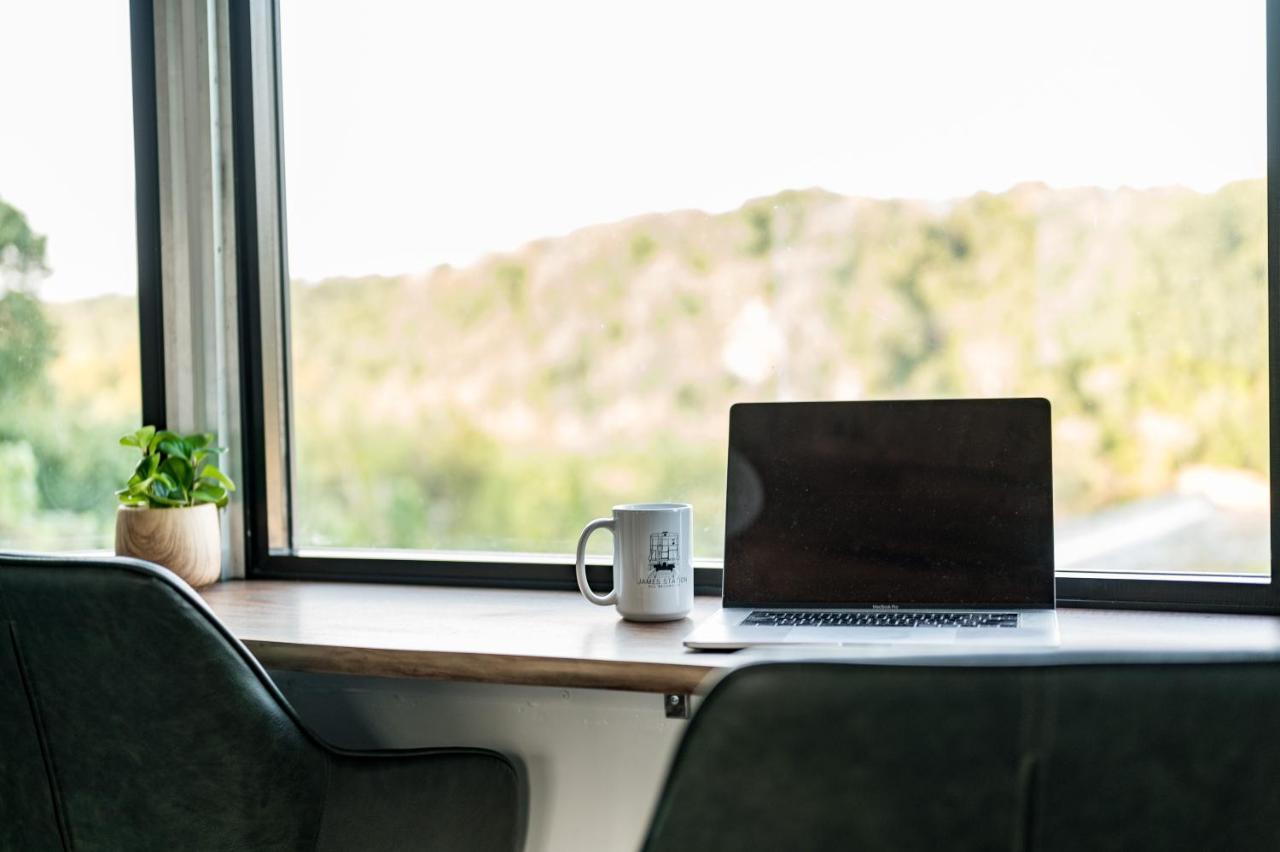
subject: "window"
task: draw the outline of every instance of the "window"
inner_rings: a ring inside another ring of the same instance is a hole
[[[112,453],[119,435],[138,426],[141,408],[134,200],[133,137],[129,7],[123,3],[26,3],[7,6],[0,32],[0,77],[7,81],[3,108],[6,132],[0,134],[0,549],[98,549],[111,547],[116,488],[127,477],[132,461],[126,452]]]
[[[1036,395],[1053,401],[1058,563],[1069,597],[1225,602],[1221,588],[1270,580],[1267,17],[1265,4],[964,4],[648,4],[643,12],[592,3],[368,4],[354,17],[343,4],[279,0],[275,32],[279,78],[267,93],[279,110],[287,308],[285,326],[289,528],[278,554],[335,557],[344,549],[478,566],[476,577],[499,578],[504,560],[562,562],[583,523],[622,501],[681,499],[695,504],[696,555],[713,565],[722,550],[726,414],[732,401]]]

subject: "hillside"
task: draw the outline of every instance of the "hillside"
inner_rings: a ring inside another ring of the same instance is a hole
[[[682,210],[605,224],[494,255],[463,270],[446,267],[396,278],[338,279],[292,285],[293,418],[297,436],[297,526],[300,545],[570,551],[581,524],[624,500],[681,499],[695,504],[696,556],[719,555],[723,524],[724,440],[730,403],[755,399],[846,399],[948,395],[1043,395],[1054,403],[1056,509],[1066,553],[1095,553],[1103,542],[1131,541],[1148,508],[1166,518],[1193,518],[1159,550],[1141,545],[1153,568],[1178,551],[1190,568],[1252,569],[1267,562],[1266,184],[1254,179],[1205,194],[1178,189],[1061,191],[1033,184],[947,203],[865,200],[812,189],[758,199],[724,215]],[[19,546],[108,546],[114,489],[130,463],[114,442],[139,416],[135,299],[106,297],[39,308],[50,320],[52,359],[20,394],[0,403],[0,540]]]
[[[137,306],[134,297],[105,296],[63,304],[45,304],[42,310],[52,328],[51,345],[54,355],[42,374],[31,376],[31,384],[17,398],[0,393],[0,544],[20,548],[53,549],[111,547],[115,506],[114,491],[127,476],[134,460],[117,448],[116,439],[127,430],[136,428],[141,409]],[[5,343],[0,320],[0,345]]]
[[[1256,480],[1267,472],[1266,253],[1265,185],[1261,180],[1231,184],[1210,195],[1183,190],[1056,190],[1032,184],[943,204],[851,198],[816,189],[780,193],[722,214],[683,211],[642,216],[528,244],[463,268],[442,267],[412,275],[295,283],[292,289],[294,419],[298,438],[298,531],[302,544],[569,551],[582,523],[629,499],[684,499],[696,504],[697,555],[717,556],[721,544],[726,410],[739,400],[1038,394],[1053,401],[1058,512],[1063,521],[1173,492],[1187,470],[1228,470]],[[60,330],[48,397],[21,420],[32,425],[71,410],[109,430],[136,408],[134,328],[116,315],[132,302],[48,306]]]

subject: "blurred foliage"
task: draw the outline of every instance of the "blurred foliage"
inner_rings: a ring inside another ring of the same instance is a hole
[[[0,404],[17,404],[17,399],[43,378],[45,368],[54,355],[53,339],[54,332],[37,297],[23,290],[13,289],[0,294]]]
[[[1265,478],[1268,468],[1266,188],[1260,180],[1233,183],[1209,195],[1185,190],[1054,190],[1033,183],[944,203],[852,198],[818,190],[784,192],[721,215],[682,210],[598,226],[489,257],[465,268],[441,267],[415,275],[337,279],[292,288],[296,527],[302,545],[568,552],[582,524],[620,502],[677,499],[695,504],[696,556],[719,556],[722,544],[727,411],[731,402],[752,400],[1037,395],[1053,401],[1056,509],[1062,520],[1174,490],[1181,470],[1206,465]],[[61,537],[108,544],[115,484],[129,475],[128,461],[115,458],[115,436],[138,425],[138,361],[133,300],[111,298],[42,307],[29,289],[12,288],[27,319],[0,335],[0,425],[0,544]]]
[[[25,216],[18,210],[0,199],[0,404],[13,404],[20,393],[39,381],[46,365],[53,355],[53,332],[37,298],[28,290],[29,276],[44,271],[46,239],[32,231]]]
[[[30,549],[82,549],[111,547],[115,501],[112,492],[128,474],[130,462],[110,451],[116,435],[136,425],[140,408],[139,359],[136,334],[120,331],[136,329],[136,300],[120,297],[104,297],[66,305],[46,305],[37,297],[36,284],[46,272],[46,238],[34,232],[21,212],[0,199],[0,546]]]
[[[0,269],[22,272],[43,271],[45,266],[46,238],[32,230],[24,214],[16,208],[0,199]]]
[[[738,400],[1040,395],[1054,402],[1057,503],[1062,518],[1173,490],[1178,472],[1197,463],[1267,474],[1267,412],[1265,184],[1248,180],[1207,195],[1184,190],[1053,190],[1035,183],[943,204],[856,199],[816,190],[785,192],[719,215],[682,211],[597,226],[491,257],[463,270],[444,266],[422,275],[336,280],[293,287],[294,411],[299,466],[296,520],[304,544],[567,552],[584,522],[625,501],[675,499],[694,502],[698,556],[717,556],[721,548],[727,406]]]

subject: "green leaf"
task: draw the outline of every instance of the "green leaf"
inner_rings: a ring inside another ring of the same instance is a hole
[[[161,452],[170,456],[178,457],[185,460],[189,458],[190,453],[186,444],[180,439],[165,439],[158,444],[158,448]]]
[[[159,473],[155,479],[149,491],[152,496],[165,498],[185,503],[189,497],[178,483],[170,476],[164,473]]]
[[[150,441],[155,432],[155,428],[151,426],[144,426],[133,433],[123,436],[119,439],[119,443],[123,446],[130,446],[140,448],[144,453],[147,452]]]
[[[160,471],[168,476],[184,490],[188,490],[190,486],[194,484],[194,478],[191,465],[181,457],[171,456],[163,461],[160,466]]]
[[[150,497],[151,503],[167,507],[182,507],[188,504],[184,501],[165,496],[161,496],[153,493]]]
[[[212,464],[207,464],[200,472],[201,482],[209,482],[220,485],[224,489],[229,492],[234,492],[236,487],[230,478]]]
[[[223,503],[227,498],[227,494],[225,490],[220,487],[212,485],[202,486],[192,492],[192,503],[198,505],[204,503]]]
[[[154,453],[164,441],[180,441],[180,436],[168,430],[162,430],[154,434],[150,439],[148,443],[148,452]]]
[[[211,433],[197,433],[186,436],[184,440],[194,450],[206,447],[212,442],[215,436]]]

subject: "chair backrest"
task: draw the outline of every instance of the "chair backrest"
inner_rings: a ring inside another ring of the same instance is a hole
[[[676,755],[644,847],[647,852],[767,849],[842,850],[1069,850],[1192,849],[1274,850],[1280,847],[1280,662],[1256,662],[942,667],[801,663],[748,666],[731,673],[714,688],[694,717]]]
[[[306,734],[261,668],[186,586],[162,568],[130,560],[78,560],[0,555],[0,813],[0,848],[153,849],[202,848],[314,848],[329,766],[323,750]]]
[[[40,735],[37,718],[33,712],[29,695],[29,682],[20,657],[14,625],[0,620],[0,849],[51,850],[63,848],[64,828],[59,825]]]

